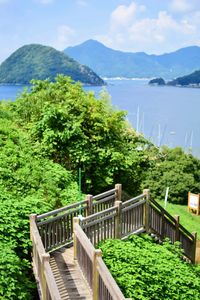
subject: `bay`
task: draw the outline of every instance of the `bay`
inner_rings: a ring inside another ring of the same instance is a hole
[[[158,146],[166,144],[170,147],[180,146],[184,148],[186,152],[191,152],[196,156],[200,157],[200,119],[199,115],[200,109],[200,89],[192,88],[188,88],[149,86],[148,84],[148,80],[125,80],[113,79],[107,81],[106,89],[111,96],[111,101],[113,105],[128,112],[127,118],[134,128],[136,128],[148,138]],[[0,99],[10,100],[14,101],[16,99],[16,95],[22,91],[25,86],[0,85]],[[86,86],[84,90],[93,90],[97,97],[102,88],[103,87],[94,87]]]

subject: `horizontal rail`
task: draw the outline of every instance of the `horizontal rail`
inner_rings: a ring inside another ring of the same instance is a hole
[[[100,218],[100,217],[105,215],[106,214],[110,214],[108,213],[112,212],[116,210],[116,207],[112,207],[110,208],[109,208],[101,212],[96,213],[84,218],[83,221],[83,222],[90,221],[97,218],[97,217]]]
[[[122,208],[128,205],[133,203],[142,199],[144,199],[144,194],[140,194],[142,195],[139,195],[126,201],[122,203]]]
[[[98,200],[114,193],[115,193],[116,189],[115,188],[108,191],[102,193],[95,196],[93,196],[94,201],[95,200]]]
[[[123,212],[133,209],[131,208],[135,208],[135,207],[143,205],[145,202],[146,204],[146,200],[142,200],[142,201],[134,203],[129,206],[126,207],[126,205],[124,208],[122,203],[122,211]]]
[[[66,210],[70,210],[70,209],[74,208],[83,204],[85,204],[88,202],[85,200],[81,200],[83,201],[77,202],[76,203],[66,206],[65,206],[61,208],[45,213],[37,216],[37,220],[40,220],[51,216],[62,212]]]
[[[111,196],[106,197],[100,200],[93,202],[93,206],[100,204],[101,204],[110,200],[111,200],[115,199],[115,195],[111,195]],[[95,200],[94,196],[93,199]]]
[[[93,245],[86,235],[82,229],[79,224],[74,224],[74,233],[77,239],[78,238],[80,242],[81,240],[82,247],[84,248],[92,262],[93,262],[94,252],[93,254],[94,250],[94,246]]]

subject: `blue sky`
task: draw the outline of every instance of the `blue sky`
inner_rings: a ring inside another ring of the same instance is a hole
[[[120,0],[11,0],[0,0],[0,62],[7,58],[10,54],[18,48],[26,44],[34,43],[38,43],[55,47],[56,49],[61,50],[69,46],[78,44],[88,39],[96,39],[113,48],[125,51],[142,51],[155,54],[174,51],[179,48],[191,45],[200,45],[200,0]]]

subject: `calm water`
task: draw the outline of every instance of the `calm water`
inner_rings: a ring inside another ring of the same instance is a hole
[[[194,154],[200,157],[200,119],[199,115],[200,111],[200,89],[169,87],[158,87],[148,86],[148,80],[108,80],[108,86],[106,88],[111,96],[112,104],[121,109],[124,109],[128,111],[128,119],[136,129],[142,132],[155,143],[159,145],[167,144],[168,146],[173,147],[180,145],[187,151],[191,147]],[[0,86],[0,99],[8,99],[15,100],[16,94],[23,90],[23,86],[10,86]],[[97,96],[102,87],[86,87],[85,90],[94,90]]]

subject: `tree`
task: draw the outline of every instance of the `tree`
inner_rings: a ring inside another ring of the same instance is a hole
[[[18,113],[17,117],[20,123],[26,126],[32,139],[35,144],[40,145],[42,152],[55,162],[60,164],[75,174],[80,167],[82,171],[82,186],[84,192],[99,192],[118,181],[124,183],[126,189],[130,192],[137,193],[141,180],[141,174],[148,165],[148,159],[144,150],[147,143],[142,137],[138,136],[126,121],[126,112],[117,110],[112,107],[105,92],[101,94],[99,99],[95,99],[94,93],[84,91],[79,83],[72,82],[69,78],[60,75],[56,78],[56,82],[52,83],[48,81],[33,81],[33,85],[31,91],[24,92],[15,103],[14,108]],[[131,183],[126,182],[128,177]]]
[[[191,155],[184,153],[182,149],[178,148],[170,149],[166,147],[162,147],[160,157],[156,160],[152,168],[149,169],[146,175],[146,178],[143,183],[143,187],[148,187],[151,189],[151,193],[153,197],[160,200],[164,200],[166,187],[169,187],[169,193],[168,200],[173,203],[186,204],[187,200],[188,192],[190,191],[198,193],[200,188],[200,161],[196,158]]]

